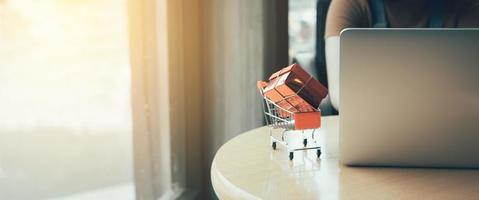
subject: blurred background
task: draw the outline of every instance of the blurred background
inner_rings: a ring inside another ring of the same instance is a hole
[[[132,152],[132,129],[130,91],[131,84],[129,56],[126,0],[1,0],[0,5],[0,199],[40,199],[66,196],[77,193],[105,188],[120,195],[121,199],[134,199]]]
[[[0,199],[216,199],[210,183],[209,172],[211,162],[217,149],[228,140],[247,130],[262,126],[261,100],[255,86],[257,80],[263,80],[273,72],[293,62],[298,62],[326,84],[323,55],[317,56],[317,47],[322,45],[321,27],[316,27],[320,9],[316,0],[130,0],[0,0]]]

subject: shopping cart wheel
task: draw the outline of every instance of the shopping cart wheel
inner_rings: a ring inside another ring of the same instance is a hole
[[[277,146],[276,147],[276,142],[272,142],[272,146],[273,150],[275,150]]]
[[[289,159],[292,160],[293,160],[294,155],[293,152],[289,152]]]
[[[303,139],[304,148],[305,147],[307,146],[307,139]]]
[[[317,158],[319,158],[321,154],[321,149],[317,149]]]

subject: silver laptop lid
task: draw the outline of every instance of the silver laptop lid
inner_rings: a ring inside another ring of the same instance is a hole
[[[356,165],[407,166],[430,167],[479,167],[479,29],[349,29],[342,32],[340,39],[340,160],[345,164]]]

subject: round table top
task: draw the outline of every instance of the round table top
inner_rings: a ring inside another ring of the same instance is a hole
[[[406,168],[350,167],[344,166],[338,163],[337,156],[338,117],[322,117],[322,127],[319,132],[319,142],[322,146],[323,153],[318,160],[315,150],[295,152],[294,160],[289,161],[287,149],[280,145],[276,150],[272,150],[268,127],[263,127],[246,132],[230,140],[218,150],[212,163],[211,174],[212,183],[215,191],[220,199],[479,199],[479,170]],[[301,145],[300,132],[292,132],[285,138],[293,144]]]

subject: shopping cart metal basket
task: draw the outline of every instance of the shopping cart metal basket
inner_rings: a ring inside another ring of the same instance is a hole
[[[284,145],[289,153],[289,159],[293,160],[295,151],[310,150],[316,150],[317,157],[319,158],[321,154],[321,148],[318,141],[316,139],[315,134],[320,127],[321,117],[321,113],[319,109],[316,109],[312,112],[295,113],[285,109],[272,101],[265,96],[263,91],[265,83],[259,80],[258,84],[258,88],[263,99],[263,111],[266,122],[269,129],[272,148],[275,150],[278,144]],[[303,146],[293,145],[285,139],[286,135],[295,132],[300,132],[303,139]],[[276,130],[281,131],[281,138],[276,138],[272,132]],[[308,138],[311,141],[308,147]],[[309,138],[307,132],[311,133]]]

